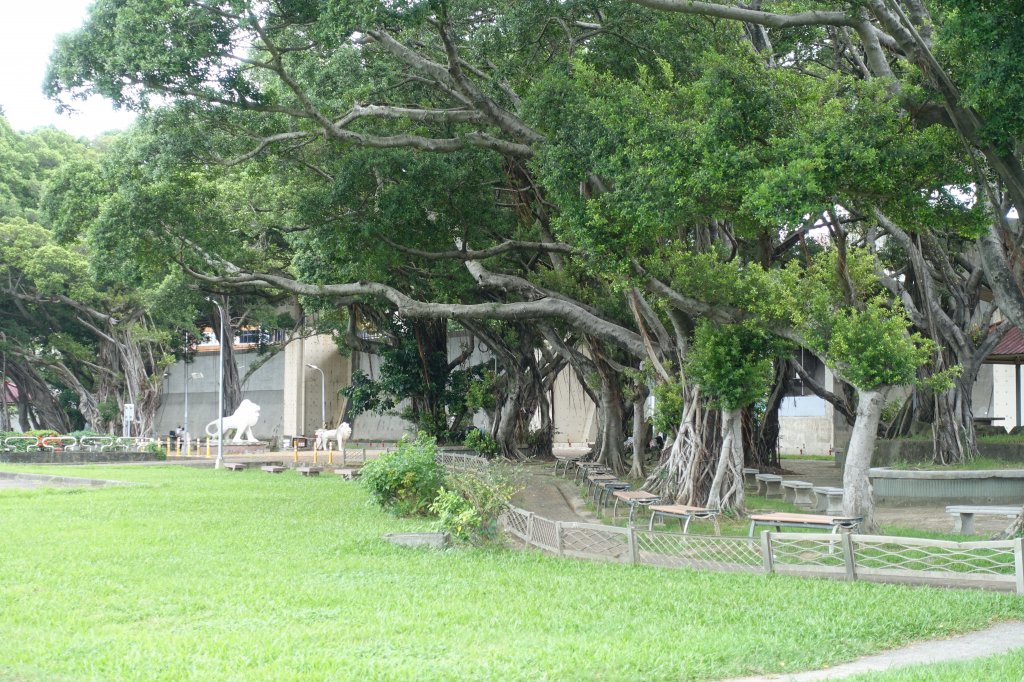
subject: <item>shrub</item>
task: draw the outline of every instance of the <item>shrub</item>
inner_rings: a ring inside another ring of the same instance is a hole
[[[414,442],[404,437],[399,441],[395,450],[367,463],[361,470],[361,480],[377,503],[402,515],[425,513],[430,504],[435,498],[444,480],[444,472],[435,459],[437,451],[436,442],[433,438],[421,433]]]
[[[469,431],[466,436],[463,443],[464,446],[472,449],[482,456],[489,458],[497,457],[500,452],[500,448],[497,442],[490,434],[479,429],[474,428]]]
[[[512,496],[522,488],[520,469],[501,463],[492,463],[491,466],[452,473],[429,509],[438,516],[442,527],[458,539],[478,544],[494,541],[498,538],[498,519],[507,508]]]
[[[160,445],[159,441],[155,441],[146,444],[143,449],[144,452],[153,454],[155,460],[167,460],[167,449]]]

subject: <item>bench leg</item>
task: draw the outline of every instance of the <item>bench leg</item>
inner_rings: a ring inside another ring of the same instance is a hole
[[[693,516],[687,515],[685,518],[685,523],[681,516],[680,521],[681,529],[683,534],[687,534],[689,524]]]
[[[650,515],[649,526],[648,530],[653,532],[653,524],[654,526],[656,516],[661,512],[654,511],[652,510]]]
[[[974,517],[974,513],[963,513],[960,515],[961,519],[961,526],[960,533],[967,535],[974,534],[973,521]]]

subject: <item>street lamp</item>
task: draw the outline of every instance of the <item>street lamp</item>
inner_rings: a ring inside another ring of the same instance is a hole
[[[219,318],[219,330],[218,334],[219,350],[218,373],[218,438],[217,455],[215,461],[215,468],[222,468],[223,462],[223,367],[224,341],[224,312],[219,302],[210,298],[206,298],[217,307]]]
[[[306,366],[311,369],[318,371],[321,375],[321,396],[322,428],[327,429],[326,414],[325,385],[325,375],[322,369],[321,369],[315,365],[307,363]]]

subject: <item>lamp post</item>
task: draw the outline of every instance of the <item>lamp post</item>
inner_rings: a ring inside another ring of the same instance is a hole
[[[327,429],[326,414],[325,385],[325,375],[322,369],[321,369],[315,365],[307,363],[306,366],[311,369],[318,371],[321,375],[321,400],[322,424],[321,428]]]
[[[188,362],[188,344],[189,336],[187,330],[185,333],[185,341],[183,363],[184,391],[184,421],[183,426],[186,440],[190,438],[189,433],[189,411],[188,388],[189,381]]]
[[[219,320],[219,330],[218,334],[219,350],[218,373],[218,436],[217,455],[215,461],[215,468],[222,468],[223,462],[223,365],[224,343],[224,311],[220,304],[215,300],[208,298],[207,300],[214,304],[218,310]]]

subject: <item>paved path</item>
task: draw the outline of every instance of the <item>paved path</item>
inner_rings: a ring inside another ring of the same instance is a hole
[[[927,641],[876,655],[866,657],[828,669],[791,674],[735,678],[725,682],[758,682],[781,681],[803,682],[807,681],[841,679],[855,675],[917,665],[970,660],[1007,652],[1024,646],[1024,622],[999,623],[987,629],[948,639]]]

